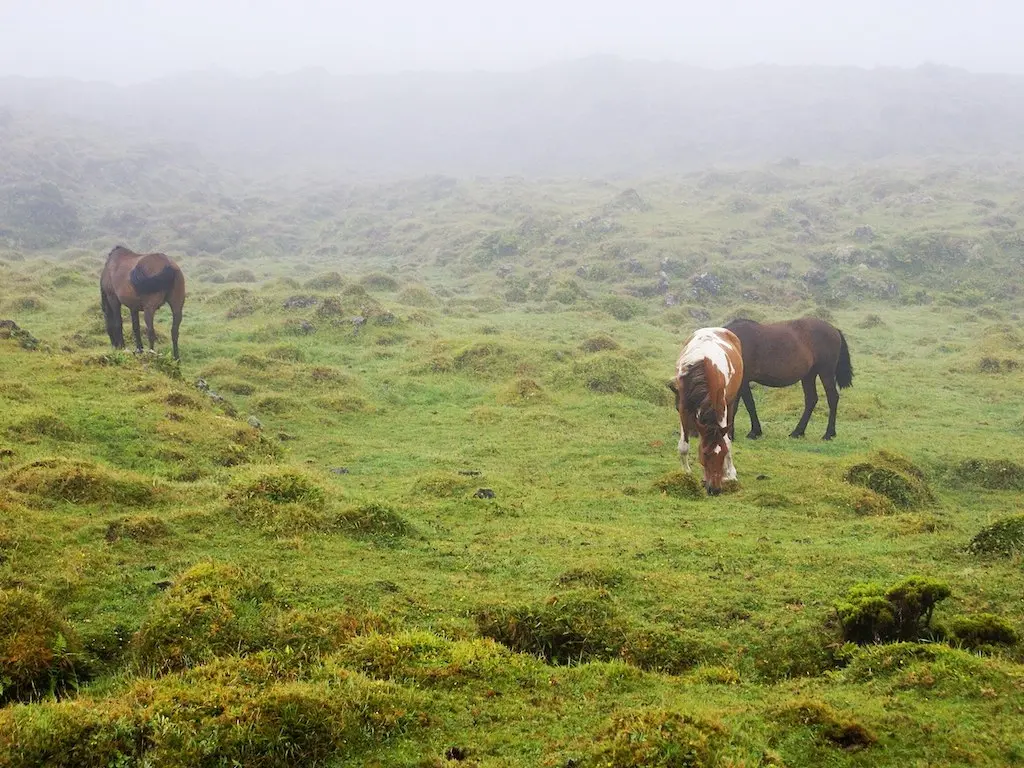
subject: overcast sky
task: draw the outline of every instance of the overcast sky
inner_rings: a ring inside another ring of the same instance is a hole
[[[1024,73],[1024,3],[1019,0],[661,0],[510,0],[506,3],[470,0],[31,0],[0,0],[0,75],[61,76],[129,83],[184,71],[215,68],[251,75],[321,66],[334,73],[424,70],[521,69],[593,54],[615,54],[630,58],[669,59],[712,68],[761,63],[878,66],[915,66],[924,62],[943,63],[976,71]]]

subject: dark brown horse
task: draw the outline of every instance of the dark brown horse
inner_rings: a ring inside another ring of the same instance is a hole
[[[745,377],[740,389],[740,396],[751,418],[751,428],[747,438],[757,439],[762,433],[750,387],[751,381],[770,387],[786,387],[801,381],[805,402],[803,414],[790,437],[803,437],[809,420],[818,400],[815,378],[821,378],[829,407],[828,425],[822,439],[829,440],[836,436],[835,426],[839,394],[838,390],[852,385],[853,372],[847,343],[841,331],[821,319],[806,317],[789,321],[766,324],[743,318],[733,320],[726,325],[741,341]]]
[[[172,326],[171,335],[174,360],[179,359],[178,338],[185,295],[185,281],[179,266],[163,253],[138,254],[122,246],[116,246],[109,254],[101,275],[101,303],[106,322],[107,332],[114,347],[120,349],[125,347],[123,332],[121,306],[126,306],[130,310],[137,351],[143,351],[139,313],[144,312],[150,350],[154,348],[155,336],[153,323],[155,311],[166,302],[172,310]]]
[[[675,378],[668,383],[676,396],[676,406],[680,421],[680,438],[678,446],[681,459],[689,472],[689,436],[694,430],[700,435],[700,460],[703,470],[705,488],[710,496],[721,492],[723,480],[736,480],[736,472],[732,457],[731,436],[740,386],[743,379],[743,362],[738,338],[725,328],[703,328],[694,332],[686,342],[677,361]]]

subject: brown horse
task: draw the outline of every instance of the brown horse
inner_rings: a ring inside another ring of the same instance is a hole
[[[185,281],[179,266],[163,253],[138,254],[122,246],[115,246],[109,254],[100,278],[101,304],[105,316],[107,332],[114,347],[121,350],[125,345],[123,331],[121,307],[126,306],[130,310],[134,336],[138,353],[143,350],[139,317],[139,311],[144,312],[150,351],[154,348],[155,336],[153,321],[156,310],[166,302],[172,310],[172,326],[171,335],[174,360],[179,359],[178,338],[185,295]]]
[[[732,460],[731,439],[739,390],[744,374],[740,341],[735,334],[724,328],[703,328],[694,332],[686,342],[677,361],[675,378],[668,383],[676,396],[676,406],[680,420],[680,438],[678,446],[681,459],[689,473],[689,436],[693,430],[700,435],[700,461],[703,468],[704,486],[710,496],[721,492],[723,480],[736,480],[736,471]]]
[[[786,387],[801,381],[805,402],[803,414],[790,437],[803,437],[809,420],[818,400],[815,378],[820,378],[825,391],[829,409],[828,425],[822,439],[829,440],[836,436],[835,423],[840,389],[852,386],[853,371],[848,346],[842,332],[823,320],[811,316],[789,321],[766,324],[743,318],[733,320],[726,325],[740,339],[745,373],[740,390],[740,396],[751,419],[751,429],[747,437],[754,440],[762,434],[750,386],[751,381],[770,387]]]

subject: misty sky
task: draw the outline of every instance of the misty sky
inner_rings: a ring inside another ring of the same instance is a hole
[[[333,73],[423,70],[521,69],[593,54],[615,54],[630,58],[668,59],[710,67],[740,66],[759,63],[879,66],[915,66],[924,62],[947,64],[981,72],[1024,72],[1024,47],[1019,40],[1024,24],[1024,4],[1015,0],[692,0],[510,0],[504,4],[481,0],[143,0],[0,0],[0,75],[61,76],[131,83],[178,72],[216,68],[251,76],[321,65]]]

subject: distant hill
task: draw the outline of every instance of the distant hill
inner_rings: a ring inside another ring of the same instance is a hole
[[[0,105],[92,120],[158,140],[192,143],[214,160],[254,169],[317,168],[347,178],[405,177],[430,173],[535,176],[629,174],[699,170],[715,164],[746,166],[792,157],[815,164],[911,156],[1024,154],[1024,76],[982,75],[935,65],[906,69],[755,67],[725,71],[598,57],[517,73],[415,74],[341,77],[317,69],[252,79],[218,74],[193,74],[127,87],[62,80],[0,79]]]

